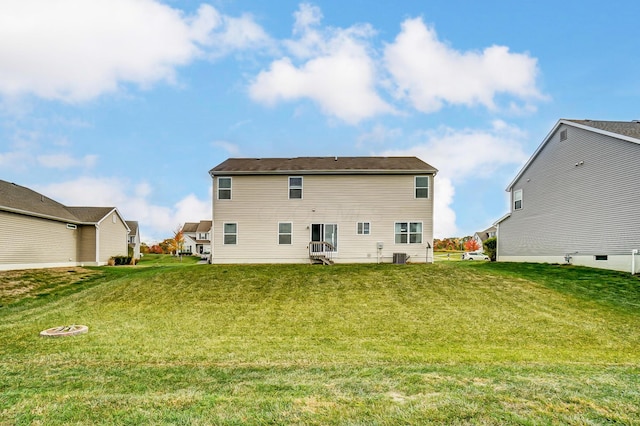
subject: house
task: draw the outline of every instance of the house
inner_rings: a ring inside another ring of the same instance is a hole
[[[483,245],[486,240],[490,238],[496,237],[496,233],[497,229],[496,226],[492,226],[482,231],[479,231],[474,234],[472,238],[473,238],[482,250],[483,246]]]
[[[300,157],[296,158],[229,158],[209,171],[213,181],[213,200],[212,263],[300,263],[315,262],[332,263],[397,262],[433,262],[433,201],[435,168],[415,157]]]
[[[497,261],[512,261],[568,263],[636,273],[640,270],[640,259],[637,254],[640,244],[640,192],[638,185],[640,158],[640,121],[627,122],[560,119],[506,189],[510,196],[510,212],[497,222],[498,245]]]
[[[115,207],[68,207],[28,188],[0,180],[0,270],[79,266],[80,265],[105,265],[111,256],[127,254],[127,236],[130,230],[120,214]]]
[[[187,253],[196,255],[211,254],[211,238],[212,220],[203,220],[199,222],[186,222],[182,228],[184,238],[183,253]]]
[[[130,230],[128,237],[128,241],[129,253],[133,259],[139,260],[140,256],[141,240],[139,230],[139,225],[137,221],[125,221],[127,225]]]

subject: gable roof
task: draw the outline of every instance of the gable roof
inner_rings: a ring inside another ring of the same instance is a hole
[[[93,224],[99,222],[112,211],[117,211],[116,207],[72,207],[66,206],[37,192],[25,187],[12,183],[0,180],[0,210],[8,211],[21,214],[77,224]]]
[[[612,134],[627,136],[636,139],[639,144],[640,142],[640,121],[636,120],[630,122],[614,121],[581,120],[564,120],[576,124],[593,128],[589,130],[595,129]]]
[[[133,235],[137,235],[139,226],[138,221],[125,221],[130,230],[130,236]]]
[[[206,233],[211,231],[212,225],[212,221],[210,220],[202,220],[198,225],[196,232],[201,233]]]
[[[490,232],[491,233],[495,233],[497,230],[498,229],[494,226],[492,226],[482,231],[476,232],[476,233],[482,242],[486,241],[489,237]]]
[[[509,193],[513,186],[524,173],[549,141],[561,125],[571,126],[603,135],[612,137],[634,143],[640,144],[640,120],[635,120],[630,122],[614,121],[590,120],[560,119],[548,134],[506,189]]]
[[[188,233],[193,233],[197,232],[198,227],[199,223],[187,222],[185,222],[182,228],[183,233],[185,233],[190,232]]]
[[[229,158],[209,171],[211,176],[224,174],[229,175],[279,174],[396,174],[437,173],[437,169],[415,157],[296,157],[294,158]]]
[[[72,213],[62,204],[30,189],[11,182],[0,180],[0,209],[10,211],[17,213],[27,214],[72,222],[77,222],[78,218]]]

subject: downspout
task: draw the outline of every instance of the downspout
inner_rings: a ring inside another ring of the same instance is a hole
[[[631,257],[632,255],[631,262],[631,274],[634,275],[636,271],[635,264],[635,257],[638,253],[638,249],[633,249],[631,252]]]

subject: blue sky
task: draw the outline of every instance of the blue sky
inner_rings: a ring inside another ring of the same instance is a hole
[[[27,186],[68,205],[116,206],[127,219],[140,221],[143,242],[162,240],[184,222],[211,218],[211,184],[208,170],[229,157],[416,155],[440,170],[435,183],[435,237],[470,235],[490,225],[509,210],[504,189],[559,118],[622,120],[640,119],[640,51],[637,45],[640,2],[550,1],[329,1],[303,2],[136,0],[6,0],[0,3],[0,179]]]

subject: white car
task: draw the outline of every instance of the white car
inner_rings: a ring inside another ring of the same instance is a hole
[[[462,260],[491,260],[488,256],[483,253],[477,252],[466,252],[462,254]]]

